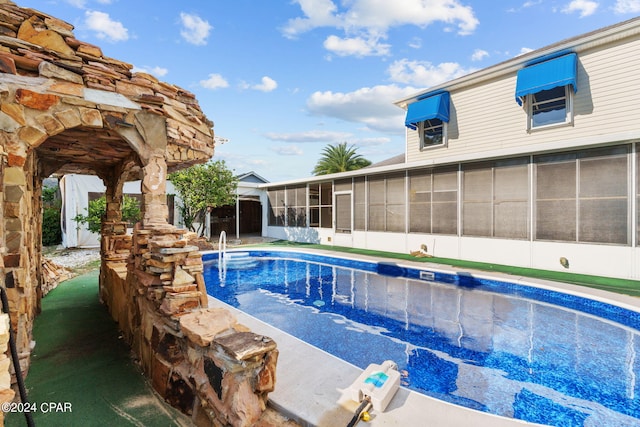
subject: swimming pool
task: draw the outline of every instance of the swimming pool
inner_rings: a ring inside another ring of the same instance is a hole
[[[227,264],[226,274],[217,270],[214,254],[204,255],[207,289],[211,295],[307,342],[362,368],[386,359],[393,359],[405,374],[403,385],[418,392],[460,405],[495,414],[543,424],[573,426],[640,426],[640,401],[637,380],[640,364],[636,355],[640,350],[640,316],[637,312],[576,296],[462,274],[451,274],[407,268],[390,263],[373,263],[304,253],[249,251],[250,259],[237,265]]]

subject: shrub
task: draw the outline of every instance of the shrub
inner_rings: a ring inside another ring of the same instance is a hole
[[[60,244],[62,240],[62,234],[60,222],[61,213],[61,201],[57,196],[59,188],[57,186],[53,187],[43,187],[42,192],[43,207],[42,230],[42,244],[45,246],[51,246]]]
[[[60,244],[62,240],[62,235],[60,223],[60,209],[53,207],[46,207],[43,209],[42,232],[42,244],[45,246],[51,246]]]
[[[87,209],[86,207],[87,214],[79,214],[72,218],[78,225],[79,228],[81,224],[86,224],[89,231],[100,234],[102,218],[106,215],[106,200],[105,196],[100,197],[100,198],[90,201]],[[123,196],[122,211],[122,220],[131,224],[133,224],[140,219],[141,213],[138,200],[136,198],[125,195]]]

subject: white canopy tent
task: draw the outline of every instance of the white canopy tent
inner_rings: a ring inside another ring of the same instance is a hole
[[[69,174],[64,176],[59,180],[59,185],[62,201],[61,219],[62,237],[62,246],[70,248],[84,248],[99,247],[99,234],[90,232],[85,225],[79,224],[72,219],[79,214],[86,214],[88,209],[90,197],[90,193],[104,193],[106,188],[102,180],[98,176],[88,175]],[[141,181],[126,182],[123,189],[124,194],[134,195],[141,194]],[[167,194],[171,194],[175,193],[174,189],[171,182],[167,182]],[[173,218],[179,218],[176,212]]]

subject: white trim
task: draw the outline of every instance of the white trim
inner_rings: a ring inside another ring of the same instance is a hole
[[[418,124],[419,140],[419,151],[423,151],[442,148],[446,148],[448,141],[448,123],[441,120],[441,125],[440,125],[442,129],[441,134],[442,141],[437,144],[433,144],[425,145],[425,125],[426,121],[423,121]],[[431,126],[427,129],[433,129],[438,126]]]
[[[260,189],[305,183],[325,182],[331,180],[390,172],[398,172],[411,169],[430,167],[474,161],[483,161],[517,156],[521,157],[533,154],[537,155],[545,153],[563,151],[567,149],[585,149],[608,145],[615,145],[640,141],[640,129],[634,131],[603,135],[594,135],[586,138],[564,139],[528,146],[528,151],[523,151],[523,147],[509,147],[493,151],[480,157],[476,153],[472,153],[442,158],[435,160],[418,161],[378,167],[368,167],[353,171],[297,179],[258,185]]]
[[[477,85],[490,79],[494,79],[517,71],[527,65],[531,60],[562,51],[570,51],[578,53],[625,38],[640,34],[640,18],[634,18],[627,21],[596,31],[572,38],[535,50],[498,64],[472,73],[449,82],[426,89],[411,96],[393,102],[397,106],[406,110],[408,104],[415,102],[426,93],[439,90],[455,91],[473,85]]]
[[[637,210],[639,207],[637,201],[637,195],[640,190],[637,185],[637,173],[639,173],[638,166],[638,142],[631,144],[631,150],[630,155],[631,159],[630,170],[631,183],[630,184],[630,215],[629,213],[631,224],[631,246],[636,247],[639,243],[637,238],[638,228],[638,218],[640,214]],[[636,214],[635,218],[633,215],[634,211]],[[636,272],[637,275],[640,272]]]

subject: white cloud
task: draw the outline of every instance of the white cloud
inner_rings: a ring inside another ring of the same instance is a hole
[[[253,169],[255,167],[262,167],[266,166],[270,163],[262,158],[257,157],[252,153],[242,154],[226,151],[228,147],[224,145],[222,146],[216,146],[216,150],[215,154],[217,159],[224,160],[232,170],[240,170],[244,171]]]
[[[66,3],[74,7],[81,9],[86,9],[87,0],[64,0],[65,2]],[[96,2],[104,5],[108,5],[112,3],[114,1],[112,0],[96,0]]]
[[[336,118],[350,122],[361,123],[370,129],[379,131],[399,133],[403,130],[399,124],[403,123],[404,112],[392,103],[397,100],[415,93],[418,89],[411,87],[402,88],[395,85],[380,85],[371,88],[365,87],[352,92],[346,93],[327,91],[323,92],[319,91],[312,94],[307,100],[307,108],[311,114]]]
[[[411,61],[407,59],[403,59],[394,62],[387,68],[392,81],[400,83],[409,84],[419,87],[426,88],[466,75],[475,70],[474,68],[466,69],[456,63],[442,63],[435,66],[431,63],[427,61]]]
[[[354,56],[358,57],[371,56],[387,56],[390,52],[390,45],[387,44],[379,43],[378,38],[374,37],[367,37],[366,39],[361,37],[341,38],[332,34],[325,40],[324,45],[325,49],[339,56]]]
[[[318,130],[310,130],[312,131],[285,133],[277,133],[273,132],[264,134],[267,139],[274,141],[303,143],[324,142],[340,142],[353,137],[352,133],[344,132]]]
[[[137,67],[135,65],[132,71],[135,72],[140,72],[149,74],[153,75],[157,77],[161,77],[165,76],[168,72],[168,69],[161,67],[157,66],[153,67]]]
[[[295,145],[287,145],[283,146],[274,146],[270,147],[270,149],[280,155],[289,156],[301,156],[304,154],[302,149]]]
[[[190,14],[182,12],[180,14],[180,20],[183,28],[180,32],[181,36],[189,43],[196,45],[205,45],[210,32],[213,27],[206,21],[194,14]]]
[[[530,52],[534,50],[535,49],[524,47],[520,49],[520,52],[515,56],[520,56]]]
[[[268,162],[263,159],[248,158],[246,161],[247,164],[253,166],[263,166],[268,164]]]
[[[532,0],[530,1],[526,1],[518,8],[511,8],[507,9],[507,12],[511,13],[518,12],[522,10],[542,3],[542,0]]]
[[[274,141],[292,143],[319,143],[332,144],[341,143],[347,141],[351,144],[363,147],[371,147],[380,146],[388,143],[392,140],[387,137],[356,138],[351,132],[345,132],[318,130],[309,130],[311,131],[286,133],[269,133],[262,135],[270,140]],[[279,150],[288,151],[299,150],[302,155],[302,150],[297,146],[293,144],[289,144],[284,148],[272,148],[279,153]]]
[[[289,20],[287,25],[283,29],[283,34],[289,38],[294,38],[299,34],[306,32],[319,27],[336,27],[340,26],[340,19],[334,14],[337,10],[337,7],[332,0],[297,0],[306,18],[296,18]]]
[[[225,88],[229,86],[229,84],[226,79],[219,74],[209,74],[208,79],[200,81],[200,85],[205,88],[214,90],[220,88]]]
[[[471,60],[474,61],[479,61],[489,56],[489,54],[487,51],[480,49],[476,49],[473,53],[471,57]]]
[[[467,35],[474,32],[479,23],[471,7],[462,5],[458,0],[397,0],[393,2],[376,0],[353,0],[340,2],[341,9],[333,0],[295,0],[300,6],[304,16],[289,20],[282,30],[285,36],[291,38],[320,27],[331,27],[345,31],[345,37],[332,36],[325,41],[325,47],[334,49],[346,55],[350,52],[362,56],[368,46],[370,52],[390,51],[388,45],[378,45],[377,40],[385,38],[389,28],[411,25],[423,28],[438,21],[457,28],[458,34]],[[353,34],[367,34],[354,38]],[[358,49],[354,44],[361,44]]]
[[[263,76],[260,84],[252,85],[251,88],[252,89],[265,92],[270,92],[276,89],[278,85],[276,81],[268,76]]]
[[[129,40],[128,30],[123,25],[123,24],[117,21],[113,21],[107,13],[96,11],[85,11],[85,24],[90,30],[95,31],[98,38],[116,42]]]
[[[617,0],[614,8],[614,12],[623,14],[626,13],[640,13],[640,0]]]
[[[86,0],[66,0],[66,3],[70,4],[72,6],[82,9],[84,9],[86,4]]]
[[[389,143],[392,139],[385,137],[377,137],[375,138],[369,138],[353,139],[349,140],[355,145],[362,147],[371,147],[383,145]]]
[[[597,2],[588,0],[573,0],[565,6],[562,10],[563,13],[569,14],[575,12],[579,12],[581,18],[591,15],[595,12],[599,5]]]
[[[459,34],[468,34],[474,31],[479,22],[470,7],[461,5],[458,0],[398,0],[394,2],[374,0],[354,0],[342,3],[351,6],[338,16],[343,27],[348,29],[355,28],[363,28],[386,29],[397,26],[406,25],[414,25],[423,27],[439,21],[449,24],[457,24]]]
[[[418,49],[422,47],[422,39],[418,38],[419,37],[415,37],[409,42],[408,46],[415,49]]]

